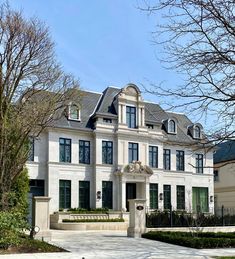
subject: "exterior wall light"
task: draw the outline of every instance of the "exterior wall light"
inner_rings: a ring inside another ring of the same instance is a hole
[[[159,196],[159,200],[161,200],[162,202],[163,198],[163,193],[160,193]]]
[[[213,196],[210,196],[210,202],[213,202],[214,198],[213,200]]]
[[[97,191],[97,194],[96,195],[98,200],[102,199],[101,198],[101,191]]]

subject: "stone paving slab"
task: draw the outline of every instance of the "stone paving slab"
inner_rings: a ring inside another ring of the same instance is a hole
[[[6,255],[0,255],[0,259],[10,259],[14,258],[19,259],[75,259],[143,259],[164,259],[168,258],[195,259],[202,259],[211,258],[211,256],[228,255],[235,255],[235,249],[195,249],[182,247],[161,242],[139,238],[135,239],[126,237],[126,232],[121,231],[66,231],[52,230],[52,243],[71,251],[70,253],[52,253],[30,254]]]

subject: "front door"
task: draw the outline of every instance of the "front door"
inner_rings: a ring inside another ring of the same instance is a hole
[[[129,210],[129,204],[128,199],[136,199],[136,183],[126,183],[126,207],[128,212]]]

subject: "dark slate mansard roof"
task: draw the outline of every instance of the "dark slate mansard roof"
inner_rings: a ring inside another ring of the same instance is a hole
[[[83,129],[88,130],[92,130],[94,127],[94,116],[101,116],[109,118],[117,118],[117,112],[114,105],[116,97],[120,92],[122,90],[117,88],[109,87],[104,90],[102,94],[80,90],[80,94],[82,94],[81,101],[81,121],[68,120],[66,116],[63,116],[56,124],[56,126],[64,128]],[[157,104],[148,102],[144,102],[145,104],[145,120],[146,124],[163,125],[163,121],[172,118],[176,119],[177,123],[177,134],[168,134],[163,130],[165,134],[169,141],[172,141],[188,143],[197,142],[188,135],[188,126],[193,125],[193,123],[183,114],[172,113],[166,112]]]
[[[214,164],[215,164],[228,161],[235,160],[235,141],[231,141],[233,140],[229,141],[228,141],[218,144],[216,152],[214,154]]]

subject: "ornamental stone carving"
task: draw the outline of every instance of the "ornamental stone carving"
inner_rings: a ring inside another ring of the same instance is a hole
[[[149,166],[145,165],[141,165],[141,162],[139,161],[133,161],[133,162],[124,167],[124,173],[141,174],[147,174],[152,175],[153,173],[152,169]]]

